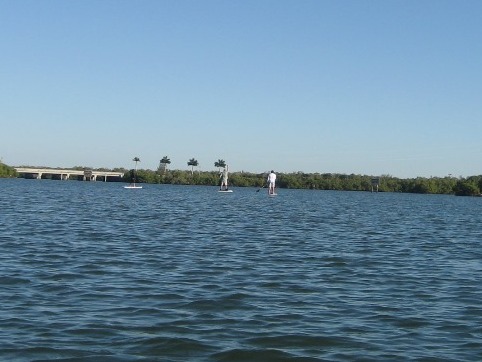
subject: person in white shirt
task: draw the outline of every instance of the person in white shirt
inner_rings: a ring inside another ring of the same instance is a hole
[[[221,180],[222,179],[220,187],[221,192],[222,191],[227,191],[228,189],[228,165],[226,165],[220,175]],[[223,188],[224,185],[224,190]]]
[[[268,184],[268,193],[270,194],[274,194],[275,192],[275,187],[276,175],[272,169],[268,176],[267,180]]]

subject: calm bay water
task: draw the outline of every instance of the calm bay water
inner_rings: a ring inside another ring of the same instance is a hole
[[[482,361],[482,198],[461,198],[452,196],[294,190],[280,190],[277,197],[269,197],[264,189],[238,188],[231,194],[219,194],[214,187],[147,185],[141,190],[127,190],[115,183],[38,180],[0,180],[0,361],[474,361]]]

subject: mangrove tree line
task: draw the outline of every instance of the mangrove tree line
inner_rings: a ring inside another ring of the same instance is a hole
[[[417,193],[424,194],[450,194],[464,196],[479,196],[482,192],[482,175],[465,177],[432,177],[428,178],[422,177],[403,179],[387,175],[378,177],[378,191],[385,192]],[[374,177],[369,175],[323,173],[314,173],[295,172],[291,173],[278,173],[277,184],[278,188],[353,191],[373,191],[372,181]],[[136,182],[142,183],[184,185],[204,185],[208,186],[220,185],[220,171],[193,171],[196,159],[191,159],[189,165],[191,170],[169,170],[165,166],[161,170],[137,169]],[[229,178],[229,185],[235,187],[261,187],[265,185],[267,175],[263,173],[233,172]],[[124,173],[123,182],[130,182],[134,179],[135,169],[128,170],[123,168],[106,169],[100,168],[92,170],[101,171],[115,171]],[[0,177],[16,177],[17,173],[13,167],[0,163]],[[165,156],[164,164],[169,164],[170,160]],[[221,165],[223,160],[218,160],[216,167]],[[86,167],[76,166],[75,169],[86,169]]]

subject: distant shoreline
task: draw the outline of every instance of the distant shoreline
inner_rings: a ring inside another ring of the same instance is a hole
[[[376,176],[370,175],[341,174],[327,173],[305,173],[301,172],[283,173],[279,172],[277,182],[277,188],[353,191],[394,192],[428,194],[449,194],[463,196],[480,196],[482,192],[482,175],[456,178],[451,176],[439,177],[420,177],[403,179],[387,175]],[[203,185],[208,186],[219,185],[219,171],[165,170],[161,172],[147,169],[138,169],[136,173],[136,183],[190,185]],[[264,173],[243,172],[234,172],[229,175],[229,184],[233,187],[262,187],[266,182]],[[109,169],[104,168],[98,169],[76,167],[71,169],[123,173],[124,176],[108,182],[131,182],[134,176],[133,171],[121,168]],[[0,178],[6,178],[19,177],[14,167],[0,163]],[[47,168],[55,171],[62,168]],[[47,176],[42,178],[53,179]]]

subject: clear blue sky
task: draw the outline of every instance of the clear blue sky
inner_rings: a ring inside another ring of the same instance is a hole
[[[233,171],[295,171],[376,175],[389,174],[397,177],[482,175],[482,1],[478,0],[173,0],[0,0],[0,156],[8,165],[116,167],[132,168],[134,155],[141,159],[140,168],[156,169],[161,158],[167,155],[171,160],[171,168],[188,169],[187,161],[194,157],[200,162],[200,170],[213,170],[215,160],[225,159]]]

